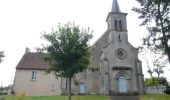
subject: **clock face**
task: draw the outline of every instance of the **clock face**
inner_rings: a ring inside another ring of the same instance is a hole
[[[120,48],[115,51],[115,56],[120,59],[122,59],[126,58],[127,54],[125,50],[121,48]]]

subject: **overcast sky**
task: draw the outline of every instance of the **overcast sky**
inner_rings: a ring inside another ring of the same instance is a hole
[[[5,51],[5,56],[4,60],[0,65],[0,84],[5,86],[11,83],[15,74],[15,68],[18,63],[25,52],[26,47],[30,48],[32,52],[35,52],[35,48],[40,46],[44,41],[40,38],[41,34],[40,33],[45,31],[50,32],[52,27],[56,28],[59,23],[63,24],[67,22],[74,22],[82,27],[90,27],[94,31],[93,34],[94,38],[92,39],[91,44],[92,44],[107,30],[107,25],[105,21],[108,13],[111,11],[112,0],[0,0],[0,51]],[[138,18],[137,19],[137,14],[131,11],[132,7],[137,5],[136,0],[118,0],[121,11],[128,13],[127,20],[129,41],[133,46],[137,47],[141,43],[140,40],[144,33],[143,28],[139,27],[140,22]],[[143,70],[146,78],[148,75],[146,72],[147,69],[145,65],[143,65]],[[166,77],[170,77],[170,74],[169,76]],[[166,72],[167,74],[167,69]]]

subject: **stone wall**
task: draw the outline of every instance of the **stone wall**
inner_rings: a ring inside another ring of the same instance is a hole
[[[28,96],[39,96],[56,95],[60,95],[61,93],[61,79],[56,77],[54,77],[56,76],[52,73],[47,74],[44,70],[34,70],[35,71],[37,72],[36,79],[34,80],[30,79],[32,78],[32,72],[33,70],[20,70],[22,69],[18,70],[17,68],[14,81],[13,89],[16,95],[18,95],[22,93],[26,94]]]
[[[166,86],[165,86],[159,85],[161,86],[147,86],[145,87],[146,91],[146,94],[164,94],[164,90],[166,89]]]

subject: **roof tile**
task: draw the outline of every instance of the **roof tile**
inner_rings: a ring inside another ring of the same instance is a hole
[[[44,60],[43,60],[42,56],[43,58],[44,53],[34,52],[35,53],[31,52],[27,52],[29,53],[25,53],[20,61],[16,67],[16,69],[32,69],[43,70],[47,70],[49,67],[49,63]]]

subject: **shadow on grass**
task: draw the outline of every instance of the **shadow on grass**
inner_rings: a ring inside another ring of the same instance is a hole
[[[141,100],[170,100],[170,95],[162,94],[152,94],[148,95],[144,95],[140,96],[141,98]]]

